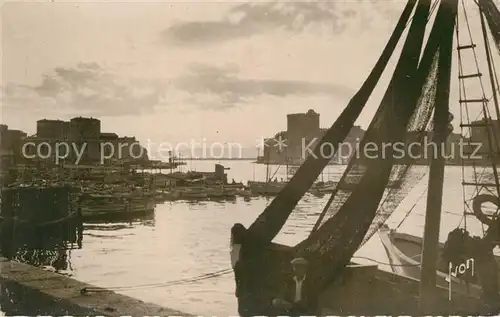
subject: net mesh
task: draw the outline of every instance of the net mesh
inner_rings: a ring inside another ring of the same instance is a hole
[[[486,18],[491,33],[496,45],[499,55],[500,53],[500,11],[492,0],[479,0],[478,3],[481,10],[484,14]]]
[[[314,277],[319,283],[329,281],[333,273],[345,267],[353,255],[366,238],[374,232],[395,208],[409,186],[412,173],[409,167],[415,163],[411,158],[404,163],[396,159],[393,145],[400,142],[405,143],[410,141],[414,142],[417,134],[420,138],[426,133],[419,133],[427,126],[438,96],[438,77],[441,68],[449,73],[451,62],[442,62],[439,52],[441,42],[448,43],[453,36],[457,2],[449,0],[441,3],[434,25],[421,61],[417,71],[417,66],[425,30],[425,22],[428,18],[430,1],[422,1],[417,9],[403,52],[388,89],[380,107],[361,143],[360,149],[364,149],[352,160],[341,179],[339,191],[343,191],[343,195],[335,196],[333,205],[325,211],[329,216],[323,218],[323,224],[304,241],[297,246],[298,251],[308,255],[315,263]],[[383,159],[373,159],[373,155],[367,156],[366,149],[368,143],[374,143],[378,151],[378,158],[385,154],[381,149],[386,148],[385,144],[389,144],[387,157]],[[386,208],[378,208],[389,182],[400,184],[400,188],[386,195],[393,198],[382,204]],[[341,188],[346,183],[357,183],[355,190],[348,191]]]
[[[386,154],[387,159],[374,159],[363,151],[353,157],[338,185],[330,207],[323,212],[324,217],[317,229],[306,239],[294,247],[277,250],[273,250],[260,244],[260,242],[268,243],[279,231],[293,209],[288,205],[281,205],[286,210],[274,210],[276,217],[266,210],[250,228],[249,234],[255,234],[252,245],[253,253],[247,258],[251,262],[247,274],[254,283],[246,293],[259,295],[248,309],[255,315],[266,314],[269,304],[276,294],[276,287],[283,284],[283,280],[290,268],[289,261],[292,256],[302,255],[308,258],[313,269],[308,276],[320,289],[328,285],[333,277],[348,264],[353,255],[363,242],[392,211],[411,185],[413,178],[422,176],[412,170],[415,161],[407,158],[395,159],[395,151],[389,147]],[[431,0],[420,0],[417,8],[397,66],[382,102],[360,145],[361,150],[369,143],[377,144],[377,157],[383,155],[384,144],[390,144],[414,142],[422,139],[436,104],[448,108],[448,99],[444,97],[443,91],[448,91],[451,61],[443,57],[447,54],[439,54],[445,42],[451,49],[457,4],[457,0],[442,0],[421,60],[420,59],[426,27],[430,12]],[[314,181],[318,175],[311,166],[324,164],[315,159],[306,161],[299,171],[314,173],[308,180]],[[302,189],[294,191],[292,185],[283,199],[292,202],[298,197],[291,198],[286,195],[296,195],[302,193]],[[402,16],[399,27],[404,29],[411,13],[412,7],[409,2],[410,11],[407,17]],[[272,230],[266,235],[260,235],[264,241],[258,241],[260,230]],[[392,184],[392,191],[386,191],[387,184]],[[386,200],[379,206],[385,193]],[[326,141],[337,140],[330,136]],[[347,124],[351,128],[352,122],[348,120]]]
[[[360,89],[353,97],[347,106],[339,117],[318,143],[313,152],[300,167],[286,186],[263,212],[259,216],[248,229],[249,233],[265,242],[271,242],[281,229],[299,201],[311,187],[338,149],[339,145],[345,140],[377,84],[391,57],[406,27],[417,0],[409,0],[384,50],[372,71]],[[332,145],[333,153],[324,154],[322,144]]]

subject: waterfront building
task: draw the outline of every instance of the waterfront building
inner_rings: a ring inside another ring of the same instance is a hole
[[[299,165],[310,155],[308,149],[313,149],[327,130],[320,128],[320,114],[311,109],[305,113],[287,114],[287,130],[279,132],[273,137],[265,139],[265,144],[263,156],[258,157],[258,162],[262,163],[281,164]],[[343,163],[347,162],[354,151],[356,143],[363,137],[364,133],[360,126],[354,126],[345,141],[346,145],[341,147],[337,153],[332,159],[332,162]],[[279,142],[284,142],[285,146],[280,146]],[[325,148],[325,155],[329,149]]]
[[[44,139],[65,140],[67,139],[67,135],[69,130],[69,122],[64,121],[60,120],[55,120],[43,119],[37,121],[36,133],[37,137]]]
[[[0,159],[4,162],[10,162],[9,164],[14,164],[22,159],[21,146],[24,139],[28,134],[23,131],[19,130],[15,130],[9,129],[7,125],[2,124],[0,127]]]
[[[128,162],[132,162],[136,163],[149,161],[147,149],[141,146],[137,139],[134,137],[120,137],[115,133],[101,133],[100,136],[101,149],[103,152],[104,164],[111,164]]]
[[[307,149],[314,149],[316,145],[326,132],[327,129],[320,128],[319,119],[320,115],[312,110],[305,113],[291,114],[287,114],[287,130],[276,133],[274,137],[265,139],[264,154],[256,159],[259,163],[299,165],[310,155]],[[427,132],[422,136],[422,132],[408,132],[406,144],[404,147],[403,160],[410,159],[416,159],[418,165],[426,165],[429,161],[429,157],[432,145],[432,132]],[[347,164],[352,156],[355,155],[360,143],[364,136],[365,132],[360,126],[354,125],[347,137],[339,147],[336,154],[330,162],[340,164]],[[447,164],[453,165],[462,164],[461,159],[463,155],[474,150],[460,149],[460,142],[467,143],[460,134],[451,133],[448,138],[444,150],[447,160]],[[481,149],[482,154],[489,151],[487,133],[484,127],[474,127],[472,131],[471,141],[484,143]],[[420,142],[424,136],[427,139],[419,146],[410,148],[410,143],[416,142]],[[500,124],[497,122],[496,128],[497,140],[500,140]],[[323,150],[324,155],[329,155],[329,149],[326,145]],[[287,146],[279,146],[280,140],[285,144]],[[381,150],[379,155],[388,155]],[[394,155],[400,155],[398,151]]]
[[[100,144],[101,124],[100,120],[93,118],[76,117],[69,121],[68,141],[70,144],[74,144],[79,148],[85,145],[85,150],[80,162],[82,164],[93,164],[100,163],[101,156],[100,149],[101,148]]]
[[[52,165],[56,163],[63,165],[67,164],[71,165],[78,161],[78,165],[118,164],[127,162],[148,161],[148,151],[141,146],[135,137],[120,137],[115,133],[105,133],[101,132],[101,120],[94,118],[76,117],[67,121],[59,120],[43,119],[37,121],[37,130],[35,135],[24,138],[20,148],[24,145],[25,154],[24,158],[26,162],[34,162]],[[82,155],[79,162],[75,149],[80,152],[83,149]],[[56,152],[60,158],[56,161]],[[65,142],[69,147],[60,144]],[[65,151],[69,149],[69,153]]]

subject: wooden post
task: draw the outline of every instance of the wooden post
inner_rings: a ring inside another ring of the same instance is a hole
[[[439,53],[436,95],[435,101],[434,126],[434,134],[432,140],[435,146],[431,157],[425,221],[420,284],[420,314],[430,314],[440,304],[434,302],[436,298],[436,282],[440,225],[445,164],[442,151],[446,141],[449,113],[449,101],[453,37],[458,0],[443,0],[439,9],[445,9],[441,20],[435,22],[440,24],[441,33]]]
[[[487,63],[493,98],[495,108],[495,112],[499,121],[500,117],[500,108],[497,93],[495,77],[495,74],[493,70],[493,63],[491,59],[491,53],[488,39],[488,35],[486,27],[484,15],[480,7],[479,12],[481,23]],[[498,172],[496,166],[498,162],[499,142],[497,134],[497,130],[495,126],[490,119],[485,117],[486,122],[490,121],[491,125],[490,129],[488,129],[488,144],[490,149],[489,154],[491,157],[491,162],[495,183],[498,197],[500,197],[500,185]]]

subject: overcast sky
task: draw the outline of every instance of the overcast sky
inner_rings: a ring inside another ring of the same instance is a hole
[[[3,89],[2,121],[11,127],[34,133],[36,119],[47,118],[67,119],[78,115],[99,117],[102,121],[102,131],[135,136],[142,140],[181,142],[200,137],[223,142],[240,142],[253,146],[258,137],[271,135],[286,128],[286,113],[306,112],[310,107],[321,113],[321,123],[325,128],[332,123],[364,80],[378,58],[406,2],[401,0],[367,1],[350,0],[330,2],[187,2],[140,3],[136,2],[75,2],[7,3],[2,6],[2,85]],[[381,85],[358,123],[366,127],[385,87]],[[475,9],[470,16],[476,43],[481,44],[477,13]],[[452,96],[452,103],[459,104],[456,90]],[[454,112],[458,113],[458,107],[453,104]]]

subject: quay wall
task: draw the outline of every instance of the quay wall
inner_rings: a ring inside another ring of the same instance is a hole
[[[10,261],[4,258],[0,258],[0,300],[1,309],[9,315],[74,315],[87,316],[91,315],[112,316],[195,316],[189,314],[136,299],[106,290],[95,292],[82,293],[82,289],[89,288],[97,289],[96,287],[59,274],[43,270],[26,264]]]

